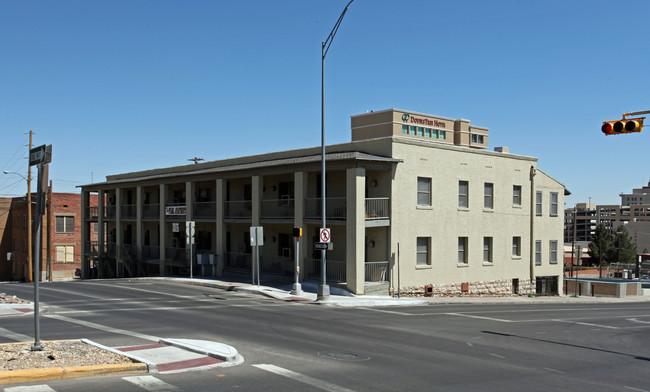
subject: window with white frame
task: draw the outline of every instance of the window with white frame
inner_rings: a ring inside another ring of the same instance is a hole
[[[430,255],[431,247],[431,237],[417,237],[417,246],[416,253],[417,251],[416,262],[418,266],[430,265],[431,263],[431,253]]]
[[[522,189],[521,185],[513,185],[513,205],[517,206],[521,206],[522,202],[522,197],[521,199],[522,193]]]
[[[483,240],[483,262],[486,263],[492,263],[493,261],[493,238],[491,237],[484,237]]]
[[[542,215],[542,193],[541,191],[537,191],[536,194],[536,215]]]
[[[459,202],[458,206],[461,208],[468,208],[469,204],[468,203],[468,197],[469,185],[468,181],[460,180],[459,183]]]
[[[494,191],[494,184],[492,183],[484,183],[484,208],[487,209],[493,209]]]
[[[557,216],[558,214],[558,193],[556,192],[551,192],[550,195],[550,212],[551,216]]]
[[[515,257],[520,257],[521,255],[521,237],[517,236],[513,236],[515,237],[512,237],[512,256]]]
[[[55,247],[56,253],[56,263],[74,263],[74,245],[58,245]]]
[[[549,244],[549,260],[550,264],[557,264],[558,262],[558,241],[554,240],[551,240]]]
[[[468,237],[458,237],[458,264],[468,264]]]
[[[417,179],[417,204],[420,205],[431,206],[431,178],[419,177]]]
[[[537,240],[536,242],[535,240],[535,265],[537,266],[541,266],[542,264],[542,241]]]
[[[74,216],[55,216],[55,229],[56,233],[74,233]]]

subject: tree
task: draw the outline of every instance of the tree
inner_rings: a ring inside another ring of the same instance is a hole
[[[615,262],[627,264],[635,263],[636,259],[636,244],[630,237],[626,229],[622,226],[618,226],[613,234],[613,245],[608,254],[609,263]]]
[[[598,265],[602,266],[616,260],[610,260],[608,257],[613,247],[613,236],[608,231],[605,225],[602,223],[597,226],[589,244],[588,245],[589,250],[588,253],[592,261],[598,261]]]

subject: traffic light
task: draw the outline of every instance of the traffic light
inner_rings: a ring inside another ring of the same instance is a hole
[[[292,236],[298,238],[302,236],[302,228],[298,227],[294,227],[292,231]]]
[[[607,121],[602,124],[601,131],[606,135],[618,134],[627,133],[640,132],[643,128],[643,122],[644,118],[636,118],[634,119],[626,119],[615,121]]]

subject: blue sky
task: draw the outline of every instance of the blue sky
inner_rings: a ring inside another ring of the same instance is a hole
[[[34,130],[34,145],[53,144],[53,159],[49,172],[56,192],[79,192],[76,186],[105,180],[105,175],[187,164],[193,156],[212,160],[320,145],[321,47],[348,0],[204,1],[34,1],[2,0],[0,10],[0,169],[27,174],[27,131]],[[354,0],[325,60],[325,117],[327,145],[350,141],[350,115],[395,108],[465,120],[490,129],[489,149],[507,145],[512,153],[538,157],[540,168],[567,186],[572,193],[566,200],[567,207],[579,202],[619,203],[618,194],[647,184],[650,176],[648,153],[650,125],[640,134],[605,136],[599,131],[603,120],[616,120],[624,112],[650,110],[650,54],[648,49],[650,1],[506,1]],[[20,195],[26,192],[25,181],[14,175],[0,175],[0,195]]]

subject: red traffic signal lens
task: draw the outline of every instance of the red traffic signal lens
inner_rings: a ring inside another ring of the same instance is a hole
[[[613,133],[613,124],[611,123],[606,122],[602,125],[601,129],[604,134],[608,135]]]

